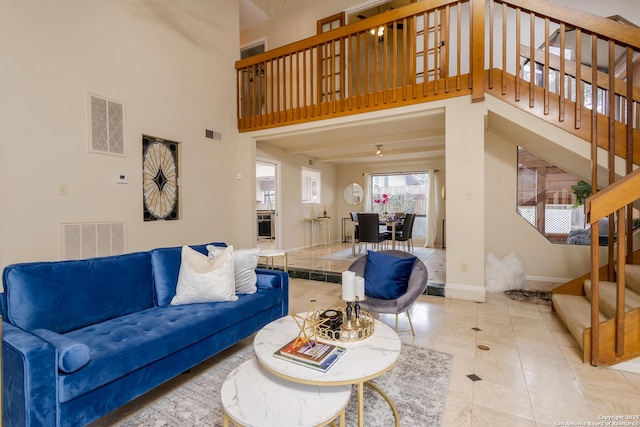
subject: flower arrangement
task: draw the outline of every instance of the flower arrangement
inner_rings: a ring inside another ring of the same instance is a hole
[[[382,194],[382,197],[378,199],[374,199],[374,203],[379,204],[377,205],[382,205],[382,211],[386,213],[386,206],[389,201],[389,196],[385,193],[386,194]]]

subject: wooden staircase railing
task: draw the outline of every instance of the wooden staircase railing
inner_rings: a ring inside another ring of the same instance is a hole
[[[625,238],[624,230],[632,230],[632,203],[639,198],[636,191],[640,186],[634,167],[640,164],[640,28],[538,0],[433,0],[418,2],[236,62],[238,129],[245,132],[374,111],[459,96],[470,96],[477,103],[488,93],[571,133],[591,144],[591,185],[596,193],[589,201],[592,235],[598,236],[599,218],[610,216],[607,277],[610,281],[614,275],[614,260],[618,265],[619,299],[624,297],[624,286],[619,285],[625,258],[632,261],[633,239]],[[592,239],[592,276],[595,285],[590,336],[593,365],[602,363],[598,310],[599,253],[596,239]],[[615,353],[618,361],[624,353],[628,322],[622,304],[615,321]],[[598,169],[608,171],[608,183],[598,183]],[[617,260],[614,251],[614,232],[618,230]],[[610,204],[611,197],[625,200],[624,204]]]
[[[633,240],[632,227],[627,227],[628,206],[640,198],[640,168],[620,180],[591,196],[585,201],[585,210],[592,228],[592,236],[599,236],[599,220],[609,216],[611,226],[616,216],[617,241],[616,274],[608,273],[608,279],[616,282],[616,317],[600,324],[599,291],[600,276],[599,245],[598,239],[592,239],[591,244],[592,269],[591,274],[592,297],[591,312],[591,326],[587,333],[585,342],[589,344],[585,352],[590,351],[590,362],[594,365],[608,365],[634,357],[640,356],[640,342],[637,338],[640,328],[640,308],[625,313],[625,266],[627,262],[633,263],[633,250],[629,254],[629,259],[626,254],[627,242]],[[609,236],[609,248],[614,248],[614,239]],[[609,263],[610,268],[614,263]]]

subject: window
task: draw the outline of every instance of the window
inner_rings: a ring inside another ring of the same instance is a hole
[[[302,172],[301,174],[302,178],[301,182],[302,194],[302,203],[321,203],[321,172],[317,170],[302,167]]]
[[[585,220],[583,207],[576,202],[576,196],[572,187],[579,183],[579,179],[556,166],[549,163],[520,147],[518,147],[517,210],[520,215],[553,243],[565,243],[572,230],[585,228]]]
[[[419,236],[426,236],[426,224],[427,206],[429,183],[429,177],[427,173],[421,172],[415,173],[404,173],[371,175],[371,184],[369,188],[370,198],[370,205],[368,209],[373,212],[384,213],[415,213],[416,217],[413,230],[413,234]],[[382,203],[385,193],[388,198],[386,203]]]

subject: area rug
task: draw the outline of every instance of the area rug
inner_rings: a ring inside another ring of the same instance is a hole
[[[400,413],[402,426],[441,426],[443,417],[453,359],[452,355],[403,343],[399,360],[393,369],[372,381],[389,395]],[[193,376],[144,408],[125,419],[109,424],[123,427],[138,426],[168,427],[201,426],[222,426],[223,414],[219,393],[224,380],[235,367],[254,355],[253,348],[246,348],[208,367],[202,371],[184,375],[183,377]],[[395,425],[393,414],[388,404],[380,395],[369,388],[365,386],[365,416],[364,425],[368,427],[386,427]],[[356,389],[354,385],[351,399],[346,412],[347,426],[357,426],[357,412]]]
[[[362,252],[358,255],[357,247],[355,256],[352,255],[352,249],[350,248],[341,250],[341,251],[331,253],[326,255],[318,256],[318,258],[323,259],[337,261],[354,261],[367,253],[363,245]],[[436,251],[432,248],[414,247],[414,251],[410,252],[424,262]],[[397,249],[402,250],[402,247],[398,248],[398,246],[396,246]]]
[[[528,303],[535,304],[547,305],[551,305],[551,292],[546,291],[542,291],[516,290],[508,290],[504,292],[508,298],[512,300]]]

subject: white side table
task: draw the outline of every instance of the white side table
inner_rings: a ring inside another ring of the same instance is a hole
[[[222,386],[221,397],[224,410],[224,427],[228,427],[231,420],[236,425],[246,427],[265,427],[280,426],[315,427],[330,424],[339,417],[341,426],[345,426],[345,410],[351,396],[351,386],[347,385],[331,387],[308,385],[287,381],[272,374],[262,368],[256,359],[252,358],[235,368],[228,376]]]
[[[259,258],[266,258],[266,267],[269,268],[274,269],[274,257],[284,257],[284,272],[288,272],[288,265],[287,252],[283,250],[273,249],[260,250]]]

